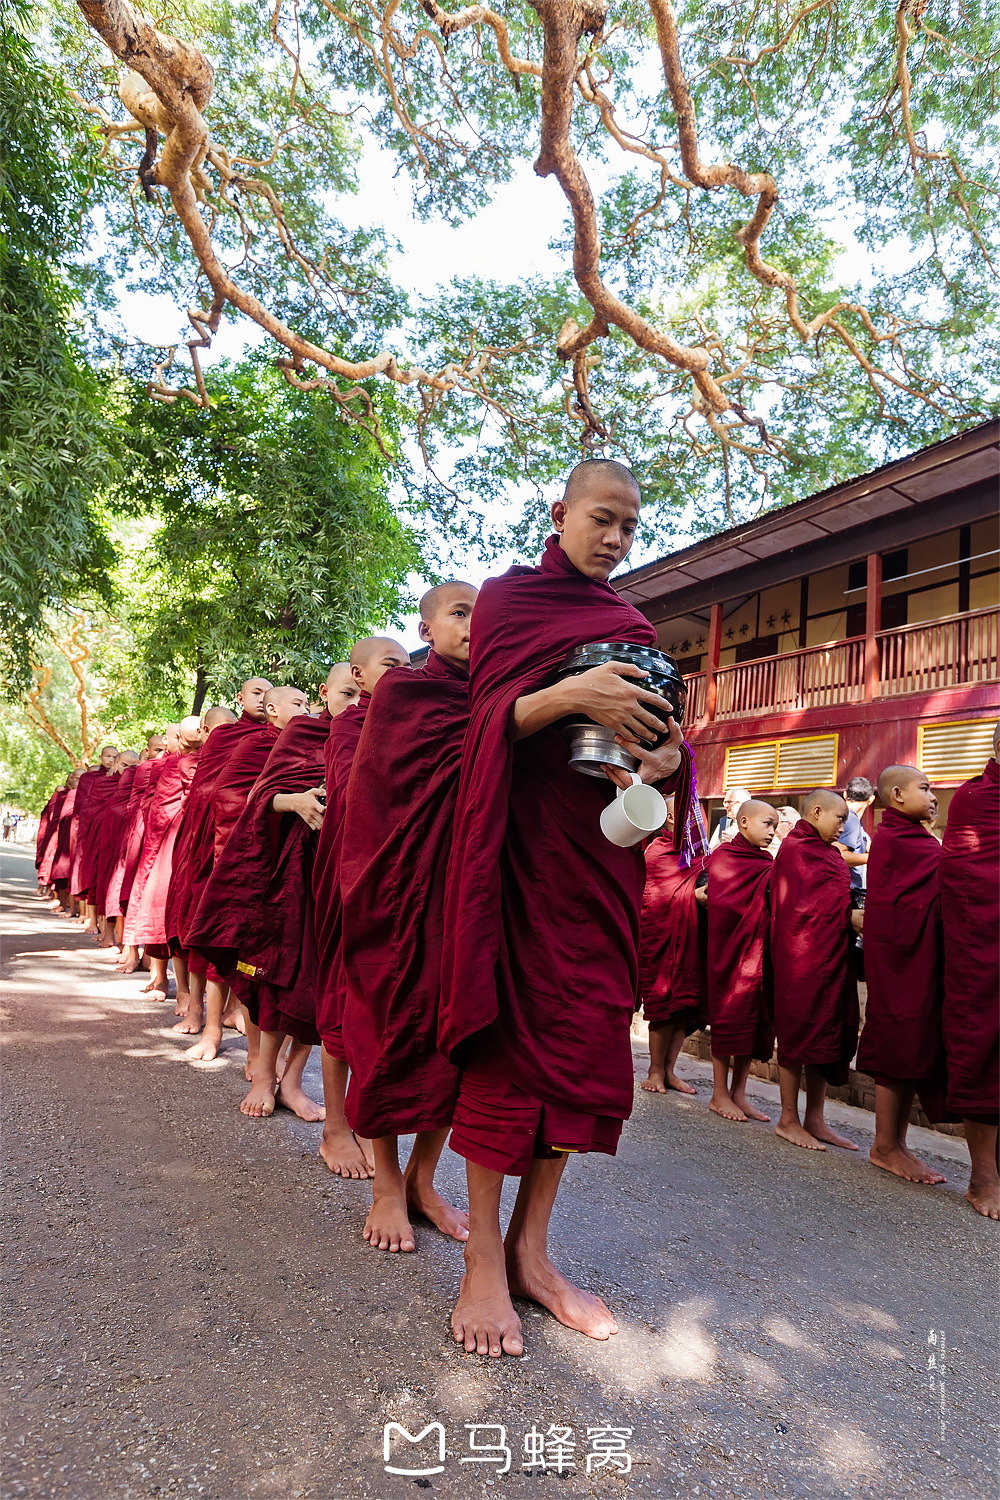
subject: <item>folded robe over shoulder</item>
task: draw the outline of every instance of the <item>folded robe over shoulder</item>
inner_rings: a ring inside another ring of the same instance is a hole
[[[251,790],[264,769],[280,733],[274,724],[260,725],[258,734],[246,735],[231,753],[221,770],[211,795],[211,804],[214,827],[214,839],[213,864],[219,857],[233,829],[246,806]]]
[[[125,919],[124,941],[132,945],[166,945],[165,913],[172,863],[172,857],[185,800],[197,767],[198,750],[166,755],[149,808],[142,856]]]
[[[514,1087],[535,1123],[537,1148],[602,1149],[612,1154],[632,1105],[633,1077],[629,1030],[636,997],[638,926],[645,867],[641,851],[613,846],[600,831],[600,814],[615,793],[609,781],[582,775],[569,766],[567,738],[553,725],[515,743],[511,724],[514,701],[551,683],[571,649],[602,640],[653,645],[656,632],[611,586],[581,575],[551,536],[538,568],[516,566],[482,587],[472,620],[469,725],[461,768],[446,903],[439,1044],[447,1057],[465,1066],[451,1147],[489,1169],[521,1173],[530,1166],[514,1137],[520,1129],[504,1100]]]
[[[121,851],[110,879],[106,901],[110,911],[117,915],[123,913],[128,902],[143,851],[147,813],[162,769],[164,757],[162,753],[138,765],[130,791],[125,830]]]
[[[788,832],[777,855],[772,880],[771,954],[774,973],[775,1023],[779,1064],[791,1067],[801,1064],[820,1067],[831,1084],[844,1084],[857,1045],[858,1011],[856,980],[850,967],[849,940],[851,929],[850,873],[839,850],[825,842],[812,824],[803,818]]]
[[[98,850],[95,863],[94,904],[99,915],[116,917],[120,912],[109,910],[108,898],[110,882],[122,850],[126,826],[132,784],[138,767],[130,764],[117,774],[108,778],[114,785],[98,830]]]
[[[708,862],[708,996],[712,1054],[717,1057],[748,1056],[764,1061],[771,1059],[774,1043],[773,1016],[773,991],[769,945],[771,915],[769,895],[775,860],[765,849],[755,847],[739,832],[732,840],[717,847]]]
[[[317,836],[296,813],[274,814],[272,806],[274,795],[299,793],[321,785],[327,722],[304,715],[294,718],[278,736],[240,816],[210,876],[189,933],[190,943],[224,974],[231,974],[237,961],[251,973],[261,1004],[260,1023],[265,1030],[283,1030],[304,1040],[315,1041],[316,962],[312,904],[312,866]]]
[[[950,805],[939,872],[944,938],[945,982],[943,1025],[948,1077],[948,1107],[964,1117],[996,1124],[1000,1100],[1000,1009],[996,1000],[1000,987],[1000,766],[991,759],[982,774],[958,788]]]
[[[387,671],[374,690],[349,779],[340,864],[343,911],[343,953],[348,982],[342,1030],[351,1068],[346,1115],[353,1130],[368,1138],[446,1128],[451,1122],[458,1085],[458,1071],[437,1052],[437,1033],[445,883],[463,740],[468,721],[468,674],[431,651],[422,669]]]
[[[36,862],[39,884],[47,887],[51,882],[53,865],[58,842],[59,821],[69,788],[61,787],[56,790],[47,807],[36,841]]]
[[[864,931],[865,975],[868,989],[865,1022],[858,1050],[857,1067],[878,1079],[916,1083],[923,1108],[933,1123],[945,1119],[944,1056],[942,1031],[943,961],[939,887],[940,844],[920,825],[891,808],[885,811],[873,837],[868,860]]]
[[[92,886],[93,861],[92,827],[94,796],[99,785],[103,787],[108,777],[102,766],[93,770],[83,773],[78,782],[74,816],[76,828],[73,865],[70,877],[71,891],[74,896],[85,897]]]
[[[318,960],[317,1022],[325,1050],[340,1061],[348,1058],[342,1029],[348,982],[342,952],[343,922],[340,880],[340,863],[349,778],[371,700],[371,694],[362,691],[358,701],[329,721],[324,766],[326,810],[318,841],[313,875],[315,926]]]
[[[708,1017],[707,973],[707,923],[705,910],[695,898],[695,890],[707,864],[707,853],[696,855],[688,866],[675,846],[673,837],[664,835],[652,840],[645,851],[646,877],[641,906],[639,957],[639,995],[647,1024],[654,1029],[669,1025],[683,1025],[687,1035],[706,1025]]]

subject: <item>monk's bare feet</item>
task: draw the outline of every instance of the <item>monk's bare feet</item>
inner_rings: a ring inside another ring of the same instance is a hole
[[[320,1122],[326,1119],[325,1107],[319,1104],[308,1095],[301,1086],[290,1082],[281,1082],[278,1087],[276,1098],[277,1105],[289,1110],[299,1118],[308,1122]]]
[[[321,1157],[331,1172],[347,1179],[367,1179],[374,1176],[374,1161],[366,1153],[357,1139],[349,1130],[328,1134],[324,1132],[318,1150]]]
[[[470,1261],[467,1253],[467,1267],[462,1280],[459,1297],[451,1316],[451,1325],[455,1341],[464,1347],[465,1351],[498,1358],[503,1354],[521,1356],[524,1347],[521,1323],[512,1303],[501,1261]]]
[[[744,1114],[750,1120],[767,1123],[771,1123],[771,1117],[758,1109],[750,1103],[745,1093],[735,1091],[732,1095],[733,1102]]]
[[[275,1107],[275,1096],[273,1087],[267,1082],[253,1084],[239,1106],[240,1112],[251,1118],[265,1118],[273,1115]]]
[[[664,1070],[660,1069],[655,1069],[651,1067],[647,1076],[641,1083],[641,1087],[644,1091],[663,1093],[667,1092]]]
[[[98,936],[98,929],[95,922],[86,922],[82,927],[83,933],[89,936]]]
[[[147,995],[152,999],[165,1000],[166,996],[166,991],[165,987],[158,985],[155,979],[151,978],[148,982],[140,988],[140,994]]]
[[[807,1113],[804,1120],[805,1129],[819,1141],[855,1152],[858,1148],[854,1142],[834,1131],[822,1117],[811,1118]]]
[[[468,1214],[447,1201],[433,1186],[428,1187],[414,1179],[406,1182],[406,1204],[410,1214],[418,1214],[429,1221],[442,1233],[461,1242],[467,1241],[469,1233],[469,1221]]]
[[[870,1160],[875,1166],[909,1181],[931,1185],[947,1180],[940,1174],[935,1172],[906,1149],[899,1146],[883,1151],[874,1143],[869,1152]]]
[[[507,1257],[507,1279],[511,1295],[525,1297],[542,1305],[562,1324],[596,1340],[606,1340],[618,1332],[618,1326],[610,1311],[601,1299],[573,1285],[547,1260],[530,1262],[519,1256],[516,1250],[510,1250]]]
[[[185,1057],[193,1061],[213,1061],[217,1056],[222,1044],[222,1038],[221,1031],[212,1031],[206,1028],[203,1034],[198,1042],[186,1050]]]
[[[979,1185],[973,1178],[970,1182],[966,1195],[967,1199],[973,1208],[982,1215],[995,1220],[1000,1219],[1000,1188],[994,1183]]]
[[[709,1102],[709,1108],[723,1118],[737,1122],[746,1123],[748,1116],[735,1102],[728,1093],[720,1093],[714,1092]]]
[[[666,1085],[669,1090],[673,1090],[686,1095],[696,1095],[698,1090],[683,1079],[675,1072],[668,1070],[665,1076]]]
[[[415,1250],[415,1238],[407,1212],[405,1195],[397,1191],[389,1191],[374,1198],[363,1231],[363,1237],[372,1247],[391,1252],[411,1252]]]
[[[197,1010],[193,1013],[181,1013],[181,1019],[171,1028],[173,1032],[182,1035],[194,1035],[202,1031],[203,1019],[201,1011]]]
[[[824,1151],[825,1147],[818,1139],[797,1122],[785,1124],[779,1121],[775,1128],[777,1136],[792,1144],[806,1149]]]
[[[246,1026],[242,1007],[225,1011],[222,1017],[222,1028],[235,1030],[242,1035],[246,1035]]]

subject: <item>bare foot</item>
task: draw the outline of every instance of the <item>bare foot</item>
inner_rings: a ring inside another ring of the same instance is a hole
[[[171,1028],[173,1032],[183,1035],[195,1035],[201,1031],[203,1022],[201,1012],[191,1015],[181,1013],[181,1020]]]
[[[601,1299],[573,1285],[548,1261],[527,1263],[513,1252],[508,1255],[507,1266],[508,1284],[511,1295],[524,1297],[539,1303],[564,1325],[596,1340],[605,1340],[618,1332],[618,1326],[610,1311]]]
[[[406,1202],[410,1213],[419,1215],[428,1220],[442,1233],[461,1242],[468,1240],[469,1228],[468,1214],[452,1205],[434,1187],[426,1188],[414,1180],[406,1182]]]
[[[356,1137],[348,1130],[329,1135],[325,1131],[317,1151],[332,1173],[348,1179],[366,1179],[374,1176],[374,1162],[363,1150]]]
[[[217,1056],[221,1046],[222,1040],[221,1034],[206,1030],[198,1042],[186,1050],[185,1057],[194,1060],[213,1061]]]
[[[391,1191],[374,1198],[363,1231],[363,1237],[372,1247],[391,1252],[411,1252],[415,1250],[415,1238],[407,1213],[405,1195]]]
[[[812,1119],[807,1114],[804,1121],[805,1129],[818,1140],[848,1150],[856,1151],[858,1147],[854,1142],[834,1131],[822,1117]]]
[[[655,1069],[651,1067],[648,1074],[647,1078],[641,1081],[641,1087],[644,1091],[663,1093],[667,1093],[667,1088],[663,1069]]]
[[[806,1149],[824,1151],[826,1147],[799,1123],[785,1124],[779,1122],[775,1128],[778,1136],[794,1145],[802,1147]]]
[[[143,987],[142,994],[151,1001],[161,1003],[165,1002],[167,998],[167,991],[154,985],[148,985]]]
[[[770,1123],[772,1118],[759,1110],[749,1102],[745,1093],[733,1093],[732,1098],[734,1103],[745,1115],[748,1119],[761,1122]]]
[[[233,1029],[237,1031],[242,1035],[246,1035],[246,1027],[242,1007],[224,1012],[222,1019],[222,1026],[227,1029]]]
[[[251,1089],[241,1102],[239,1106],[240,1112],[249,1117],[256,1118],[265,1118],[273,1115],[275,1106],[274,1090],[268,1083],[252,1084]]]
[[[1000,1219],[1000,1189],[994,1184],[981,1187],[970,1181],[966,1196],[972,1207],[979,1213],[984,1216],[995,1220]]]
[[[911,1163],[915,1164],[922,1174],[920,1180],[934,1185],[947,1181],[946,1176],[931,1167],[915,1154],[906,1144],[902,1143],[901,1148],[906,1156],[910,1159]]]
[[[462,1280],[459,1297],[451,1316],[451,1326],[455,1340],[469,1353],[499,1357],[504,1353],[519,1357],[524,1349],[521,1323],[512,1303],[502,1269],[488,1262],[468,1266]]]
[[[869,1153],[870,1160],[875,1166],[909,1181],[934,1185],[946,1180],[943,1176],[935,1172],[906,1150],[898,1146],[884,1153],[873,1143]]]
[[[710,1109],[722,1117],[737,1122],[746,1123],[748,1117],[744,1112],[733,1100],[728,1093],[713,1093],[709,1103]]]
[[[698,1091],[691,1085],[674,1072],[668,1071],[666,1074],[666,1080],[667,1088],[688,1095],[696,1095]]]
[[[326,1117],[325,1107],[317,1103],[300,1086],[290,1083],[279,1083],[276,1098],[276,1104],[294,1113],[298,1118],[310,1122],[324,1121]]]

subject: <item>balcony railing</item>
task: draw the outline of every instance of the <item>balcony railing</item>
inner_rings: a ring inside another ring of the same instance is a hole
[[[728,720],[858,702],[865,697],[865,636],[848,640],[716,669],[714,720]],[[998,652],[1000,613],[995,608],[877,633],[878,681],[872,685],[877,696],[893,696],[1000,679]],[[706,717],[710,707],[706,672],[686,676],[689,693],[686,721],[690,724]]]

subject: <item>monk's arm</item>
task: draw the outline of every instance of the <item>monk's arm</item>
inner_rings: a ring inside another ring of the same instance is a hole
[[[299,793],[275,794],[272,801],[272,808],[276,813],[292,812],[302,817],[309,827],[318,830],[322,825],[324,807],[319,798],[323,788],[316,788]]]
[[[663,722],[646,704],[663,708],[663,699],[641,687],[641,681],[647,674],[640,669],[619,663],[608,663],[517,699],[513,705],[512,718],[515,739],[523,739],[570,715],[583,714],[595,722],[630,737],[662,733]]]

